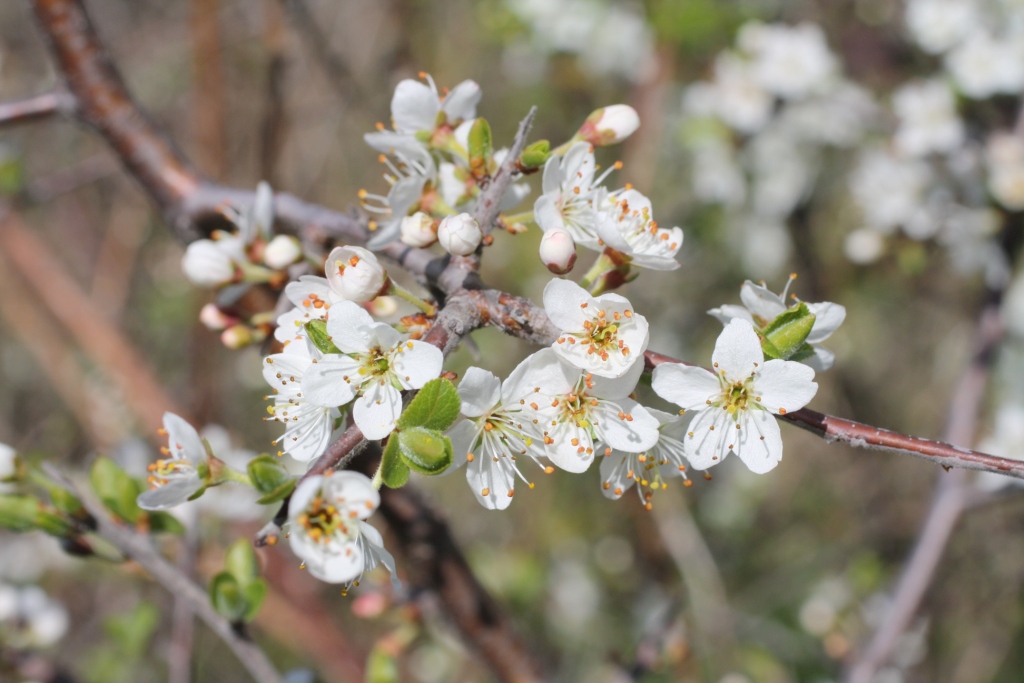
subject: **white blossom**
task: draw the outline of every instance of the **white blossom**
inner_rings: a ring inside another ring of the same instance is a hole
[[[654,270],[674,270],[680,266],[675,257],[683,243],[683,231],[677,227],[668,229],[660,228],[654,219],[650,200],[638,191],[630,189],[617,193],[609,193],[600,203],[595,223],[597,233],[604,244],[628,257],[630,264]]]
[[[1018,211],[1024,208],[1024,144],[1019,135],[1012,133],[996,133],[990,137],[987,144],[985,157],[988,174],[987,179],[988,189],[999,203],[1010,210]]]
[[[18,457],[15,449],[5,444],[0,443],[0,483],[13,479],[17,472]]]
[[[932,171],[927,164],[919,160],[903,159],[883,150],[872,150],[863,154],[851,176],[850,188],[862,211],[867,224],[882,232],[890,232],[910,220],[923,202],[923,196],[932,179]]]
[[[961,44],[946,56],[946,67],[966,96],[982,100],[998,93],[1017,93],[1024,89],[1024,43],[1017,39],[998,39],[983,30],[976,30]]]
[[[727,326],[732,319],[742,319],[761,329],[771,324],[776,318],[787,310],[786,297],[789,286],[795,278],[792,275],[781,295],[777,295],[769,290],[766,285],[746,281],[741,288],[740,295],[743,306],[727,304],[707,312]],[[842,305],[829,302],[813,303],[804,303],[815,318],[812,328],[805,341],[814,348],[814,356],[802,361],[819,372],[827,370],[833,366],[835,358],[834,353],[819,345],[835,332],[845,319],[847,310]]]
[[[303,254],[302,247],[298,239],[290,235],[277,235],[266,245],[263,255],[264,262],[267,266],[276,270],[281,270],[301,259]]]
[[[467,482],[479,502],[488,509],[505,509],[512,503],[517,475],[532,488],[531,484],[519,468],[518,458],[525,456],[539,465],[539,458],[545,455],[542,432],[536,423],[539,407],[533,389],[538,379],[535,370],[535,357],[531,356],[520,363],[504,382],[488,371],[472,366],[464,374],[458,388],[461,404],[461,413],[466,419],[455,425],[450,432],[455,460],[452,470],[466,463]]]
[[[642,452],[652,447],[658,440],[658,422],[645,408],[629,397],[643,371],[643,362],[634,363],[625,374],[615,379],[595,376],[564,361],[551,349],[545,349],[534,354],[531,361],[531,376],[535,378],[534,395],[547,456],[555,466],[570,472],[583,472],[591,465],[596,450],[603,448],[635,452]]]
[[[471,254],[477,249],[483,237],[480,226],[474,217],[467,213],[462,213],[457,215],[444,218],[440,223],[437,234],[440,245],[450,254],[464,256]]]
[[[976,0],[908,0],[905,17],[907,26],[913,38],[922,49],[932,54],[940,54],[954,47],[975,29],[979,23]]]
[[[274,208],[274,194],[269,184],[265,182],[260,182],[257,187],[253,203],[241,212],[233,207],[229,206],[224,209],[225,216],[237,226],[236,235],[243,245],[248,246],[258,241],[267,242],[270,238],[275,215]]]
[[[375,322],[365,310],[352,302],[342,301],[333,307],[327,322],[327,331],[340,353],[325,354],[305,367],[301,379],[302,399],[318,406],[343,406],[355,400],[352,412],[355,422],[366,438],[372,440],[382,439],[392,432],[402,408],[401,390],[420,389],[426,382],[439,376],[443,363],[443,355],[437,347],[423,341],[407,341],[389,325]]]
[[[400,226],[401,240],[404,244],[419,248],[425,248],[437,242],[437,228],[433,219],[422,211],[418,211],[413,214],[402,218]],[[453,168],[455,165],[447,164]]]
[[[377,250],[400,238],[401,220],[419,205],[425,189],[437,183],[437,168],[431,153],[412,136],[383,132],[366,134],[364,138],[370,146],[383,148],[394,160],[385,156],[380,157],[389,171],[384,177],[391,187],[386,196],[372,194],[364,190],[359,191],[362,208],[377,216],[369,225],[372,234],[366,244],[368,249]]]
[[[542,187],[543,193],[534,203],[535,220],[542,230],[546,231],[556,228],[565,229],[576,243],[595,250],[601,249],[600,239],[596,233],[594,199],[597,191],[604,179],[616,166],[612,167],[595,180],[596,165],[592,146],[585,142],[575,143],[562,157],[554,155],[547,161],[543,174]]]
[[[649,341],[648,323],[644,317],[636,313],[627,299],[612,292],[594,297],[578,285],[568,280],[552,279],[545,288],[543,298],[545,309],[553,325],[561,331],[552,347],[559,356],[580,369],[602,377],[622,377],[637,363],[643,366],[643,356]]]
[[[217,287],[235,280],[237,272],[234,250],[224,248],[224,240],[200,239],[189,244],[182,259],[182,268],[186,277],[195,285],[203,287]]]
[[[370,301],[385,293],[389,282],[387,272],[372,252],[360,247],[336,247],[329,255],[325,264],[325,273],[330,287],[342,299],[357,302]]]
[[[844,240],[844,253],[851,262],[860,265],[874,263],[885,253],[885,245],[884,236],[876,230],[871,228],[859,228],[849,233]]]
[[[915,82],[903,86],[893,95],[893,107],[901,123],[894,136],[895,147],[900,151],[912,157],[923,156],[933,152],[946,153],[954,150],[963,143],[965,134],[963,125],[957,114],[953,93],[943,80],[935,80]]]
[[[420,74],[427,84],[409,78],[401,81],[396,88],[391,103],[391,113],[395,130],[402,134],[433,133],[439,125],[446,125],[454,128],[464,121],[476,118],[476,107],[482,95],[479,85],[471,80],[464,81],[455,86],[442,99],[432,78],[427,74]]]
[[[285,426],[285,433],[273,442],[281,445],[281,453],[286,453],[296,460],[304,462],[320,456],[326,448],[334,431],[335,420],[341,415],[334,405],[320,405],[307,400],[301,385],[303,375],[313,364],[313,356],[320,355],[306,339],[285,346],[285,352],[269,356],[263,362],[263,377],[273,389],[273,394],[265,398],[274,399],[274,404],[270,409],[271,416],[263,420],[282,422]]]
[[[544,232],[539,247],[539,257],[551,273],[562,275],[571,271],[576,261],[576,248],[574,240],[567,230],[556,227]]]
[[[168,446],[160,448],[165,457],[148,466],[149,473],[148,482],[151,488],[138,496],[138,506],[147,510],[165,510],[185,503],[204,488],[208,454],[206,447],[194,427],[177,415],[168,412],[163,415],[163,430],[168,439]]]
[[[783,98],[798,99],[823,89],[833,78],[837,70],[837,63],[827,44],[823,31],[816,24],[804,23],[794,26],[779,24],[765,25],[758,22],[750,22],[739,29],[738,44],[741,49],[752,57],[754,77],[763,88]]]
[[[620,143],[634,133],[640,127],[640,120],[636,110],[626,104],[617,104],[600,108],[588,116],[576,135],[580,139],[594,146],[605,146]]]
[[[332,289],[327,279],[319,276],[305,275],[285,286],[284,295],[295,307],[283,313],[277,318],[276,339],[286,345],[293,341],[305,339],[304,325],[313,320],[326,320],[331,306],[344,299]]]
[[[710,84],[700,84],[688,88],[684,100],[684,108],[693,111],[704,110],[705,115],[713,115],[735,130],[748,134],[756,133],[767,123],[771,116],[775,99],[756,79],[752,63],[733,52],[726,51],[717,56],[714,63],[714,78]]]
[[[783,444],[774,414],[782,415],[800,409],[810,401],[817,391],[817,384],[813,382],[814,371],[805,364],[781,360],[765,361],[757,335],[751,323],[742,319],[734,319],[726,325],[717,342],[712,358],[714,372],[698,367],[670,364],[659,365],[653,372],[652,386],[658,395],[688,411],[697,411],[684,442],[688,459],[695,469],[704,470],[720,462],[731,452],[736,454],[752,472],[764,473],[774,468],[782,458]]]
[[[741,206],[745,202],[747,191],[747,181],[736,160],[734,149],[730,143],[715,138],[695,144],[692,149],[693,158],[691,167],[693,191],[698,200],[710,203],[718,203],[731,207]]]
[[[614,450],[605,453],[600,465],[602,494],[609,498],[618,499],[635,484],[641,500],[648,504],[653,492],[668,487],[667,480],[678,476],[686,480],[687,463],[684,442],[691,416],[668,413],[651,408],[646,409],[659,423],[657,443],[646,451],[639,453]]]
[[[841,81],[834,84],[823,93],[800,101],[788,103],[780,114],[779,124],[792,138],[807,142],[844,148],[853,146],[860,142],[870,124],[878,117],[879,109],[870,91],[859,85],[846,81]]]
[[[374,528],[365,522],[380,505],[380,495],[366,476],[355,472],[341,471],[324,476],[316,475],[302,481],[291,496],[288,509],[289,540],[293,552],[303,560],[305,566],[313,576],[328,583],[357,584],[363,573],[383,563],[394,579],[395,565],[392,556],[384,549],[381,536]]]
[[[69,624],[67,609],[59,602],[52,598],[37,586],[18,587],[0,583],[0,630],[5,636],[5,645],[15,648],[45,648],[55,645],[66,634]]]

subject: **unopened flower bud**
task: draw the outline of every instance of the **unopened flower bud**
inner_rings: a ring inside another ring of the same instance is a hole
[[[577,138],[584,140],[595,146],[606,146],[619,143],[631,135],[638,129],[640,122],[638,114],[632,107],[622,104],[617,104],[595,110],[585,121],[577,133]]]
[[[438,228],[438,239],[442,247],[450,254],[464,256],[473,253],[479,245],[483,236],[479,224],[469,213],[463,213],[455,216],[449,216],[442,220]]]
[[[366,302],[384,294],[389,282],[386,271],[372,252],[360,247],[338,247],[331,252],[325,265],[325,273],[332,290],[344,299],[356,302]]]
[[[235,265],[230,255],[213,241],[204,239],[193,242],[187,248],[182,261],[182,268],[186,276],[193,284],[203,287],[216,287],[230,282],[235,279],[236,271]]]
[[[249,327],[243,324],[236,324],[224,330],[221,335],[221,342],[228,348],[234,350],[240,349],[250,344],[253,340],[252,332]]]
[[[559,275],[567,273],[572,270],[576,259],[575,243],[572,237],[567,231],[560,228],[553,228],[545,232],[540,244],[539,253],[541,260],[551,272]]]
[[[401,241],[407,245],[420,248],[428,247],[437,241],[437,230],[433,220],[427,214],[418,211],[410,216],[404,217],[401,222]]]
[[[393,315],[398,312],[399,308],[397,300],[391,296],[381,296],[364,304],[364,308],[374,316],[378,318],[386,318]]]
[[[15,479],[19,472],[19,459],[14,449],[4,444],[0,444],[0,482],[10,481]]]
[[[263,261],[268,267],[278,270],[283,269],[299,260],[302,256],[302,247],[298,239],[290,235],[276,235],[266,246],[263,253]]]
[[[199,320],[206,328],[212,331],[222,331],[238,322],[238,319],[223,312],[216,304],[210,303],[204,305],[199,314]]]

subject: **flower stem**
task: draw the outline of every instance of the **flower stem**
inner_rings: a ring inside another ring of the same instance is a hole
[[[578,133],[570,139],[558,147],[551,151],[551,155],[564,155],[575,143],[581,140]]]
[[[383,458],[380,466],[379,466],[372,479],[372,484],[375,489],[379,491],[383,485]]]
[[[588,271],[581,280],[580,285],[591,293],[595,297],[604,291],[602,284],[602,276],[618,267],[606,253],[602,252]]]
[[[248,474],[233,469],[227,466],[225,466],[220,472],[220,479],[223,481],[232,481],[243,484],[250,487],[254,486],[252,481]]]
[[[391,285],[388,294],[395,296],[408,302],[416,307],[429,317],[434,317],[437,311],[435,306],[417,297],[393,281],[391,281]]]
[[[506,215],[501,216],[502,221],[507,224],[522,223],[535,223],[534,212],[532,211],[527,211],[516,214]]]

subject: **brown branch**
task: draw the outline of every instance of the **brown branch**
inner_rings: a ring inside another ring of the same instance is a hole
[[[513,144],[503,162],[491,179],[489,184],[479,197],[474,216],[485,235],[490,235],[499,211],[499,206],[506,190],[518,172],[518,166],[519,158],[526,146],[527,138],[538,108],[534,105],[520,123]]]
[[[68,93],[60,90],[56,90],[20,100],[0,103],[0,127],[3,127],[32,122],[58,114],[72,114],[75,110],[75,98]]]
[[[111,519],[104,507],[90,496],[85,495],[53,466],[46,462],[47,474],[76,496],[90,515],[97,521],[96,533],[119,549],[123,554],[136,562],[178,599],[187,601],[195,614],[215,633],[224,641],[257,683],[282,683],[283,679],[262,650],[251,640],[245,637],[226,619],[213,609],[206,591],[186,577],[181,571],[157,552],[151,545],[147,537],[139,535]]]

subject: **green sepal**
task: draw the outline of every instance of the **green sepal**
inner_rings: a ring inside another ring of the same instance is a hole
[[[549,140],[539,140],[527,146],[524,150],[520,157],[520,163],[524,169],[533,169],[542,167],[552,155]]]
[[[473,124],[468,135],[469,151],[469,167],[472,174],[476,179],[486,177],[489,173],[493,154],[491,129],[487,121],[482,117],[478,117]]]
[[[807,360],[815,355],[815,348],[810,344],[805,342],[794,354],[790,356],[788,360],[797,361],[797,362]]]
[[[400,452],[398,433],[393,433],[389,439],[383,453],[380,468],[380,472],[383,483],[390,488],[400,488],[408,482],[410,473],[409,468],[402,459]]]
[[[788,360],[798,352],[804,344],[813,327],[815,320],[815,315],[810,311],[805,303],[801,302],[778,316],[767,326],[762,331],[763,338],[769,341],[778,355],[774,357]]]
[[[439,431],[422,427],[414,427],[397,433],[401,457],[406,466],[422,474],[429,475],[436,475],[445,471],[453,463],[453,451],[450,439]]]
[[[320,351],[326,354],[338,354],[342,352],[334,345],[327,331],[326,322],[322,320],[313,320],[305,324],[305,328],[309,338]]]
[[[121,519],[133,525],[139,521],[142,511],[137,504],[136,499],[143,492],[143,487],[125,472],[112,460],[105,456],[100,456],[94,462],[90,469],[89,478],[93,489],[105,507]]]
[[[450,380],[439,378],[427,382],[403,411],[397,422],[398,429],[403,430],[415,427],[421,427],[441,431],[448,429],[458,417],[461,405],[457,389]]]
[[[209,592],[212,605],[218,613],[233,623],[240,623],[249,610],[249,604],[245,593],[233,575],[225,571],[217,574],[212,580],[209,587]]]
[[[185,528],[181,522],[175,517],[167,512],[158,511],[148,512],[149,529],[153,533],[166,533],[179,536],[183,536],[185,532]]]
[[[263,454],[253,459],[248,463],[247,471],[253,486],[262,496],[257,502],[261,504],[269,504],[282,500],[292,492],[296,485],[297,481],[284,467],[280,461],[273,456]]]
[[[41,508],[41,504],[36,498],[26,495],[0,495],[0,527],[15,532],[26,532],[37,528],[37,518]]]

